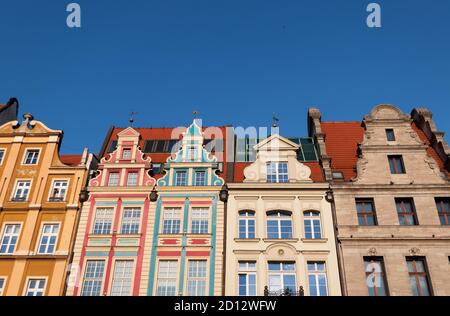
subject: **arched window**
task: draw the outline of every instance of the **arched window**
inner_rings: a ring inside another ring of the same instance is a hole
[[[305,237],[307,239],[320,239],[322,238],[321,233],[321,225],[320,212],[316,211],[305,211],[304,214]]]
[[[272,239],[292,239],[292,221],[291,217],[292,213],[288,211],[283,211],[273,211],[267,212],[267,238]]]
[[[255,212],[250,210],[244,210],[239,212],[239,239],[254,239],[255,237]]]

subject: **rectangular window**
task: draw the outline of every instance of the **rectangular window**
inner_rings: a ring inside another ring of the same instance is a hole
[[[125,160],[131,160],[131,149],[123,149],[122,155],[122,159]]]
[[[86,266],[85,274],[82,287],[81,296],[101,296],[101,290],[103,281],[105,261],[103,260],[88,260]]]
[[[127,186],[137,186],[138,182],[138,172],[129,172],[127,178]]]
[[[382,257],[365,257],[364,259],[366,278],[366,282],[369,292],[369,296],[389,296],[387,286],[385,269],[384,265],[384,261]]]
[[[20,229],[20,225],[18,224],[6,224],[4,230],[1,242],[0,249],[0,254],[12,254],[16,251],[15,250],[19,237]]]
[[[132,281],[134,266],[133,260],[117,260],[115,263],[111,292],[111,296],[132,296]]]
[[[400,225],[405,226],[411,226],[418,225],[418,222],[414,205],[413,200],[414,199],[408,198],[398,198],[400,199],[395,199],[398,216]]]
[[[438,212],[438,214],[440,219],[441,225],[450,225],[450,198],[437,198],[435,199]]]
[[[139,234],[140,228],[140,224],[141,212],[140,208],[125,208],[123,212],[121,229],[121,233],[127,235],[134,235]]]
[[[396,140],[394,130],[392,129],[386,129],[386,133],[387,141],[390,141],[391,142]]]
[[[275,212],[268,215],[267,224],[267,239],[292,239],[292,223],[291,216],[286,213],[282,212]]]
[[[426,263],[424,258],[411,257],[407,257],[407,263],[410,280],[411,288],[414,296],[431,296],[431,289],[429,277],[427,271]]]
[[[256,237],[255,234],[255,212],[251,211],[241,211],[239,214],[239,239],[253,239]]]
[[[190,260],[188,263],[187,296],[206,296],[207,269],[207,260]]]
[[[39,157],[40,150],[27,150],[25,156],[25,158],[23,164],[28,165],[36,165],[38,161]]]
[[[286,162],[269,162],[271,163],[267,163],[267,182],[270,183],[285,183],[289,182],[288,171],[288,163]]]
[[[163,221],[163,234],[178,234],[180,233],[181,223],[181,208],[165,208],[163,216],[164,216]]]
[[[246,137],[242,138],[237,138],[236,141],[236,161],[239,162],[251,162],[255,161],[256,157],[256,150],[255,152],[254,147],[258,142],[259,141],[255,138]]]
[[[96,211],[93,230],[93,234],[96,235],[104,235],[111,234],[114,209],[112,208],[98,208]]]
[[[189,147],[187,153],[187,160],[190,161],[194,161],[196,158],[196,148],[194,147]]]
[[[187,184],[187,172],[185,171],[176,171],[175,176],[175,186],[186,186]]]
[[[196,171],[195,174],[195,186],[205,186],[207,185],[206,172],[204,171]]]
[[[327,296],[328,294],[326,266],[324,262],[308,262],[308,279],[310,296]]]
[[[377,221],[375,208],[373,199],[356,199],[355,202],[356,202],[356,206],[358,218],[358,222],[360,226],[375,226],[377,225]]]
[[[109,174],[108,185],[109,186],[114,187],[119,185],[119,177],[120,177],[118,172],[112,172]]]
[[[208,233],[209,221],[209,208],[193,208],[192,211],[191,233],[194,234],[206,234]]]
[[[66,194],[68,187],[68,181],[63,181],[57,180],[59,181],[54,181],[53,184],[50,198],[50,202],[57,202],[64,201],[66,196]]]
[[[269,273],[268,275],[268,279],[269,287],[268,285],[269,295],[274,295],[279,296],[283,294],[292,294],[296,293],[297,286],[296,281],[295,262],[268,262],[268,269]]]
[[[26,292],[26,296],[44,296],[46,279],[30,279],[29,278]]]
[[[153,163],[152,166],[152,173],[153,175],[160,174],[162,173],[163,169],[163,164],[161,163]]]
[[[3,291],[5,286],[5,282],[6,282],[4,278],[0,278],[0,296],[4,295],[3,294]]]
[[[29,193],[31,186],[31,181],[18,181],[16,185],[15,192],[14,191],[13,201],[20,202],[22,202],[27,201]]]
[[[176,296],[176,283],[177,279],[178,261],[159,261],[159,267],[157,283],[157,296]]]
[[[238,278],[239,280],[239,296],[257,296],[256,279],[257,274],[256,265],[256,261],[240,261],[239,264]]]
[[[0,149],[0,166],[3,162],[5,151],[4,149]]]
[[[38,253],[41,254],[53,254],[55,251],[59,228],[59,224],[45,224],[42,229],[41,237],[38,249]]]
[[[405,174],[406,172],[402,156],[400,155],[391,155],[393,156],[388,156],[389,163],[391,174]]]
[[[322,238],[321,231],[321,225],[320,212],[314,211],[305,211],[304,214],[305,236],[306,239],[320,239]]]

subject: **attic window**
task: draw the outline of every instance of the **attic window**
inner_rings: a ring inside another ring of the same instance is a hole
[[[131,149],[127,148],[125,150],[124,148],[122,155],[122,159],[126,160],[130,160],[131,158]]]
[[[333,171],[332,174],[333,180],[342,181],[344,180],[344,176],[343,172],[339,171]]]

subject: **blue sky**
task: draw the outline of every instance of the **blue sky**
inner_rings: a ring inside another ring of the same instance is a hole
[[[66,6],[72,1],[54,0],[0,0],[0,103],[4,103],[13,95],[21,102],[20,113],[29,112],[52,128],[65,130],[62,153],[79,153],[85,145],[97,153],[110,126],[127,126],[130,111],[137,111],[136,127],[178,126],[189,124],[193,110],[199,110],[205,125],[268,126],[275,111],[280,119],[281,133],[287,136],[306,135],[306,110],[313,105],[321,108],[325,120],[360,120],[375,104],[392,103],[409,113],[413,107],[427,107],[433,111],[439,129],[450,134],[450,0],[402,0],[376,1],[382,5],[382,29],[369,29],[366,25],[366,5],[373,1],[355,0],[281,0],[189,0],[152,1],[148,0],[79,0],[82,10],[82,29],[69,29],[66,25]]]

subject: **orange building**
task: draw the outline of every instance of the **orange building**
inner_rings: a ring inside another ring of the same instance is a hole
[[[90,167],[95,164],[94,156],[85,149],[82,155],[59,157],[59,150],[63,134],[62,131],[50,129],[41,122],[35,121],[30,114],[24,114],[24,122],[12,121],[0,126],[0,295],[13,296],[58,296],[64,294],[67,272],[78,222],[80,206],[80,193],[86,184]]]

